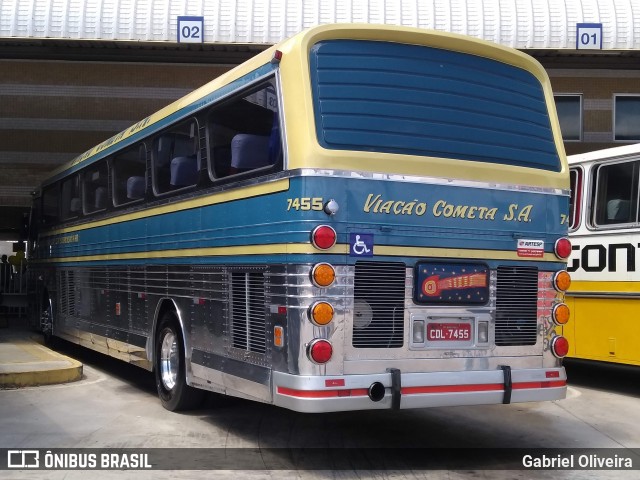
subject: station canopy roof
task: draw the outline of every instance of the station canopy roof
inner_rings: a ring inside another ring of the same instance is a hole
[[[352,22],[402,25],[464,34],[523,50],[576,50],[577,24],[602,24],[602,51],[640,50],[640,0],[0,0],[0,45],[21,47],[51,43],[60,45],[101,46],[108,45],[114,48],[178,49],[178,16],[203,17],[203,42],[196,47],[190,44],[189,49],[234,51],[276,43],[306,28],[319,24]]]

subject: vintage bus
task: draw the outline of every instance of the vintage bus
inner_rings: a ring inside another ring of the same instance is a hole
[[[61,337],[154,371],[163,406],[175,411],[197,405],[205,390],[262,401],[298,411],[317,412],[559,400],[566,394],[566,377],[561,362],[568,346],[559,326],[568,319],[563,293],[567,286],[569,175],[548,78],[540,64],[520,52],[467,37],[409,28],[360,25],[329,25],[309,29],[262,53],[71,161],[44,182],[34,204],[31,243],[34,315],[47,337]]]
[[[566,296],[572,312],[572,322],[565,331],[570,344],[569,356],[575,358],[640,366],[640,273],[639,269],[640,237],[639,201],[640,163],[640,143],[569,156],[571,189],[570,218],[570,235],[573,245],[568,267],[574,281]]]

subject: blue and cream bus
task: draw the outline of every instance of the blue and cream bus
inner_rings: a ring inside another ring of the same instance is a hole
[[[162,404],[171,411],[194,407],[206,390],[270,403],[297,411],[318,412],[520,402],[562,399],[567,391],[561,359],[569,348],[561,330],[569,315],[563,299],[570,280],[566,272],[569,175],[548,78],[540,64],[518,51],[462,36],[408,28],[362,25],[330,25],[307,30],[273,47],[76,158],[45,180],[34,202],[30,248],[34,317],[47,337],[60,337],[154,371]]]

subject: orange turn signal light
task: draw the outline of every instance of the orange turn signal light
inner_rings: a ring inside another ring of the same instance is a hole
[[[565,325],[568,321],[570,317],[570,310],[568,306],[563,303],[559,303],[554,306],[552,314],[553,321],[558,325]]]
[[[327,263],[319,263],[313,267],[311,274],[311,278],[313,283],[317,286],[323,288],[328,287],[334,283],[336,277],[336,273],[333,266]]]
[[[311,321],[315,324],[319,326],[325,326],[331,322],[334,316],[334,308],[330,303],[322,301],[318,301],[311,306],[309,310],[309,317]]]
[[[571,284],[571,277],[566,270],[561,270],[556,273],[553,279],[553,283],[554,287],[557,291],[564,292],[568,290]]]

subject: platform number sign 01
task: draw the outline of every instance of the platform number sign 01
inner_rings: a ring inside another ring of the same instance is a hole
[[[194,16],[179,16],[177,19],[177,35],[178,43],[203,43],[204,30],[204,17]]]
[[[590,23],[579,23],[577,26],[576,49],[602,49],[602,24]]]

